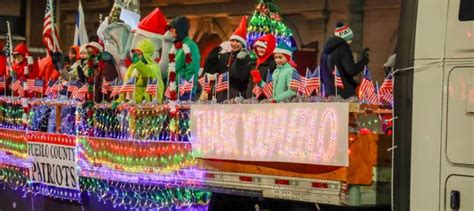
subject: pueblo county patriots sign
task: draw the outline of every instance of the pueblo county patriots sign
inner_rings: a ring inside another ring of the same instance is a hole
[[[249,161],[284,162],[336,166],[348,166],[348,137],[349,103],[285,103],[287,104],[231,105],[191,105],[191,122],[192,146],[198,156],[203,158]]]
[[[30,132],[27,134],[28,144],[28,154],[32,164],[29,170],[31,184],[34,192],[51,197],[74,200],[80,200],[79,178],[76,161],[76,140],[74,136],[70,136],[59,134],[36,132]]]

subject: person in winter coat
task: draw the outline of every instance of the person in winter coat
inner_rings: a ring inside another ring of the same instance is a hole
[[[13,54],[14,59],[12,67],[13,69],[15,79],[21,81],[23,85],[24,95],[26,97],[33,97],[34,93],[30,92],[26,83],[26,79],[36,79],[38,72],[38,68],[37,63],[34,62],[32,57],[31,57],[27,47],[25,43],[19,43],[15,48]]]
[[[285,42],[281,42],[277,47],[274,52],[274,57],[276,64],[276,68],[272,74],[272,81],[273,85],[272,100],[274,102],[280,102],[290,100],[296,96],[296,90],[291,90],[290,86],[293,74],[298,74],[295,68],[290,64],[292,61],[292,50]],[[254,83],[259,84],[259,86],[263,87],[267,84],[262,79],[257,71],[253,71],[252,76]]]
[[[224,52],[223,48],[219,46],[210,53],[205,63],[204,73],[215,74],[215,73],[222,74],[228,72],[229,76],[229,96],[227,96],[227,91],[223,91],[216,94],[217,102],[221,102],[228,99],[232,99],[240,96],[245,97],[250,75],[250,66],[249,68],[250,56],[246,49],[247,45],[246,38],[246,17],[244,16],[239,26],[230,38],[230,52]]]
[[[178,90],[178,86],[176,84],[176,79],[183,79],[190,81],[194,76],[194,85],[191,94],[193,100],[195,100],[196,92],[197,88],[198,78],[200,67],[200,54],[199,49],[196,43],[188,37],[188,33],[190,26],[189,20],[184,16],[178,16],[172,20],[169,24],[170,31],[171,35],[174,39],[174,45],[170,51],[169,60],[169,64],[170,74],[174,74],[172,77],[168,76],[168,84],[172,83],[171,87],[172,91]],[[190,98],[189,93],[179,96],[181,100],[189,100]],[[173,96],[172,99],[176,98],[176,96]],[[170,70],[173,68],[175,70]]]
[[[111,54],[105,51],[102,45],[96,42],[90,42],[86,47],[89,53],[89,57],[88,62],[92,62],[93,69],[92,73],[94,88],[93,94],[94,98],[94,102],[99,103],[104,99],[105,101],[109,102],[110,100],[108,96],[103,96],[102,91],[101,93],[103,81],[104,79],[109,82],[114,80],[118,77],[118,73],[115,67],[113,58]],[[84,73],[86,77],[91,77],[90,71],[85,71]]]
[[[320,62],[321,66],[321,80],[324,86],[326,96],[334,96],[336,92],[335,89],[335,66],[337,69],[343,82],[344,88],[338,88],[337,93],[345,99],[356,95],[355,91],[358,84],[354,79],[354,77],[361,73],[369,61],[369,49],[364,49],[362,55],[360,62],[355,63],[350,46],[353,37],[353,33],[349,26],[339,22],[336,27],[334,35],[325,43]]]
[[[66,70],[66,72],[61,72],[61,77],[68,81],[79,81],[83,84],[87,83],[86,82],[86,77],[84,71],[87,67],[87,61],[89,57],[89,54],[87,48],[86,49],[87,44],[83,44],[79,49],[79,59],[78,59],[73,63],[72,64],[70,70]]]
[[[145,39],[139,42],[136,49],[132,49],[133,53],[132,64],[128,69],[124,79],[125,83],[133,77],[136,78],[134,97],[135,103],[141,103],[145,101],[150,103],[155,96],[150,96],[146,91],[147,84],[149,79],[156,80],[158,81],[157,86],[156,98],[159,103],[163,102],[164,85],[159,67],[152,58],[154,51],[154,46],[153,42],[149,39]],[[125,99],[125,95],[121,95],[117,102],[121,102]]]
[[[80,46],[76,45],[74,45],[70,47],[68,56],[69,58],[70,64],[74,64],[76,61],[80,59]]]
[[[268,72],[272,73],[276,67],[275,60],[273,55],[276,45],[276,38],[271,34],[266,34],[256,40],[255,44],[254,51],[258,59],[251,61],[250,65],[252,68],[252,70],[257,70],[261,78],[265,80]],[[256,84],[251,81],[247,89],[247,97],[250,98],[255,95],[252,92]],[[264,97],[262,96],[258,99],[263,99]]]

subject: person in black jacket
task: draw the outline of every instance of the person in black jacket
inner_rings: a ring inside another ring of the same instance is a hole
[[[230,39],[230,52],[226,51],[227,48],[219,46],[211,51],[205,62],[203,73],[214,74],[216,73],[221,74],[228,72],[229,76],[229,85],[230,89],[228,91],[223,91],[216,94],[217,103],[228,99],[232,99],[236,97],[245,97],[250,75],[250,70],[249,66],[250,58],[248,51],[246,49],[247,43],[245,38],[246,36],[246,20],[245,15],[240,25],[233,34]]]
[[[332,37],[325,43],[320,62],[321,67],[321,79],[324,86],[325,96],[333,96],[336,94],[335,85],[335,67],[337,68],[344,86],[344,88],[338,88],[337,94],[345,99],[356,95],[355,91],[358,84],[353,78],[362,72],[369,61],[369,49],[365,48],[363,51],[361,60],[355,64],[350,45],[352,43],[353,33],[350,27],[338,21],[335,31],[334,36]]]

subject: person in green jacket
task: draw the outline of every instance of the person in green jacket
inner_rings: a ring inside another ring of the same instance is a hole
[[[191,93],[192,95],[192,99],[196,101],[196,93],[198,81],[198,76],[200,68],[200,55],[199,48],[195,42],[191,39],[188,36],[190,25],[189,20],[184,16],[178,16],[172,20],[169,24],[171,35],[174,39],[175,37],[174,44],[175,54],[174,58],[176,74],[176,79],[184,79],[190,81],[194,77],[194,85]],[[180,100],[189,100],[190,98],[189,93],[179,96]]]
[[[125,83],[133,77],[137,78],[136,79],[135,86],[135,91],[133,95],[136,103],[142,103],[143,101],[150,102],[156,98],[159,103],[163,103],[164,83],[158,65],[152,60],[152,56],[154,52],[154,45],[152,41],[148,39],[145,39],[139,42],[136,49],[132,49],[133,55],[132,63],[128,69],[125,76],[124,81]],[[148,83],[148,79],[157,80],[157,89],[156,96],[151,96],[146,92],[146,88]],[[123,102],[126,96],[121,95],[117,101],[119,102]]]
[[[277,66],[272,75],[273,90],[272,93],[272,102],[280,102],[290,100],[296,96],[296,91],[291,89],[290,86],[293,74],[298,74],[291,59],[292,55],[292,50],[286,43],[282,41],[277,47],[274,51],[275,62]],[[260,74],[258,74],[258,71],[252,71],[251,73],[253,80],[255,84],[259,84],[259,86],[264,87],[266,84],[261,78]]]

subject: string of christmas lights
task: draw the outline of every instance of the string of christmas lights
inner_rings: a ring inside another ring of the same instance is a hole
[[[197,205],[207,205],[210,200],[211,193],[206,191],[195,190],[187,188],[169,186],[157,185],[141,184],[98,179],[81,177],[80,181],[81,187],[81,191],[84,192],[96,194],[103,203],[111,202],[114,207],[123,207],[131,209],[139,208],[150,209],[156,209],[165,208],[178,209],[190,207]]]
[[[193,153],[191,145],[183,143],[140,141],[105,139],[78,137],[78,153],[80,158],[93,165],[102,165],[114,169],[122,171],[140,173],[138,172],[157,173],[169,173],[184,168],[194,166],[197,162]]]

